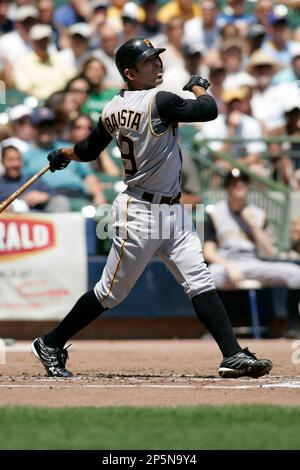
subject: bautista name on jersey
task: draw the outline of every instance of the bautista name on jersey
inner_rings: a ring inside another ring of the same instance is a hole
[[[111,134],[115,131],[122,127],[131,129],[139,132],[141,123],[142,113],[133,110],[127,109],[122,109],[122,110],[111,114],[105,118],[105,123],[108,130]]]

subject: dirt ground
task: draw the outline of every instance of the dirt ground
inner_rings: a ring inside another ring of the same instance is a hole
[[[66,406],[181,406],[208,404],[214,405],[233,404],[255,404],[300,405],[300,341],[278,340],[241,340],[242,346],[247,346],[260,357],[273,360],[274,367],[269,376],[256,379],[222,379],[217,372],[221,360],[221,356],[215,343],[209,340],[128,340],[74,341],[70,349],[70,359],[66,366],[75,374],[72,379],[55,379],[46,377],[40,363],[30,352],[30,343],[18,342],[6,348],[6,364],[0,364],[0,405],[28,405],[61,407]]]

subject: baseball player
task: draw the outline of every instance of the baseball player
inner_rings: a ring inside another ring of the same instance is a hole
[[[197,315],[215,339],[223,355],[219,372],[222,377],[261,376],[266,374],[272,369],[272,362],[266,359],[258,359],[246,349],[242,349],[235,338],[227,315],[217,295],[214,284],[203,258],[201,243],[197,234],[187,223],[182,227],[181,220],[188,217],[180,203],[181,155],[177,137],[177,122],[209,121],[216,118],[218,113],[215,101],[206,91],[210,84],[207,80],[195,74],[183,88],[193,92],[197,99],[185,100],[170,92],[160,91],[156,87],[162,83],[162,62],[160,55],[165,49],[155,48],[147,38],[134,38],[124,43],[116,52],[116,65],[127,85],[128,90],[123,90],[106,105],[97,125],[88,137],[71,148],[64,148],[51,152],[48,156],[51,171],[62,170],[73,160],[83,162],[94,161],[114,137],[121,151],[124,167],[124,180],[127,185],[126,191],[118,195],[113,205],[114,223],[116,231],[106,265],[98,284],[80,298],[69,313],[54,330],[32,342],[32,352],[40,359],[49,376],[68,377],[72,375],[65,367],[68,355],[64,346],[67,340],[99,316],[102,312],[117,305],[126,297],[147,264],[156,253],[161,258],[182,286],[192,302]],[[149,225],[157,229],[157,208],[168,209],[162,221],[162,236],[149,236]],[[165,228],[169,228],[169,235],[164,237]]]

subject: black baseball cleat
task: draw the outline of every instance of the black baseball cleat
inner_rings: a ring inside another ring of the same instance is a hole
[[[67,350],[62,348],[56,347],[51,347],[47,346],[44,342],[43,337],[38,337],[40,338],[35,339],[31,346],[32,351],[35,356],[39,359],[45,368],[49,377],[59,377],[66,378],[74,376],[72,373],[65,369],[65,365],[68,358],[68,354]]]
[[[271,361],[267,359],[257,359],[255,355],[248,350],[248,348],[246,348],[241,351],[223,359],[218,372],[224,378],[238,378],[244,376],[252,377],[257,378],[264,375],[269,373],[273,366]]]

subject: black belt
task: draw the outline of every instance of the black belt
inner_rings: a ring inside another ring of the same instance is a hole
[[[160,200],[158,201],[156,201],[156,203],[161,204],[166,204],[170,205],[177,204],[180,202],[181,195],[180,191],[176,196],[170,196],[172,197],[165,196],[161,196]],[[152,202],[153,202],[155,195],[152,193],[148,192],[144,192],[141,196],[141,199],[145,200],[151,203]]]

